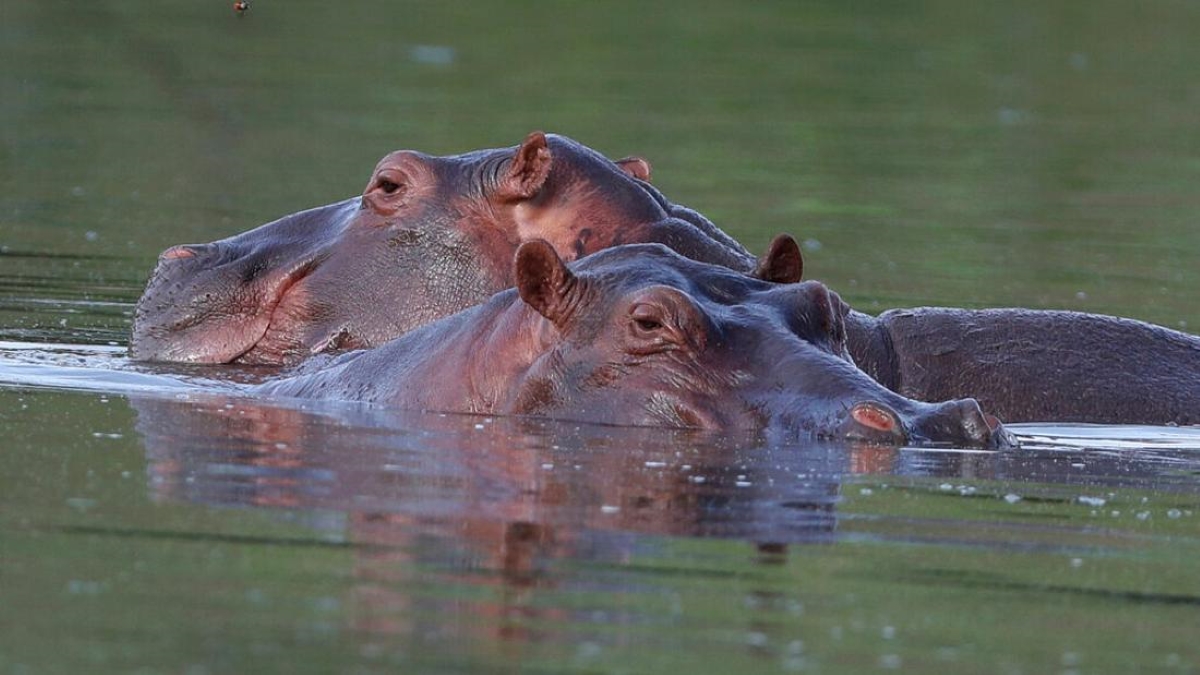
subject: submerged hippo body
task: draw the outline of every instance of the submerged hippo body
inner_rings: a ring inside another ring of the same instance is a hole
[[[260,386],[260,394],[361,401],[389,406],[437,411],[533,415],[608,424],[689,427],[726,431],[739,429],[893,443],[932,442],[974,447],[1003,447],[1011,441],[1004,429],[970,400],[931,404],[908,400],[879,385],[850,362],[845,353],[844,304],[818,282],[775,284],[685,258],[660,245],[628,245],[605,250],[567,267],[547,242],[533,241],[520,246],[514,266],[517,288],[502,292],[487,302],[409,333],[377,349],[343,354],[321,369]],[[783,254],[786,266],[794,257],[794,248],[776,245],[766,259]]]
[[[513,284],[510,261],[519,243],[537,238],[549,241],[561,257],[571,260],[620,243],[660,242],[689,257],[743,272],[755,272],[756,259],[698,212],[672,203],[648,183],[649,164],[636,158],[615,163],[571,139],[533,133],[520,146],[439,158],[408,151],[392,153],[379,162],[362,196],[296,214],[210,245],[171,247],[163,255],[136,310],[130,355],[138,360],[272,364],[295,363],[317,353],[375,346],[425,323],[480,302]],[[1076,313],[925,308],[890,312],[877,317],[851,311],[846,320],[850,354],[869,373],[891,389],[920,401],[973,397],[985,402],[989,410],[1009,421],[1087,421],[1113,423],[1194,423],[1200,406],[1200,338],[1146,324]]]
[[[875,317],[853,312],[846,317],[850,352],[856,363],[881,384],[903,395],[929,401],[970,395],[1007,421],[1041,421],[1113,424],[1200,424],[1200,338],[1144,322],[1107,316],[1065,311],[1009,309],[961,310],[942,308],[893,309]]]

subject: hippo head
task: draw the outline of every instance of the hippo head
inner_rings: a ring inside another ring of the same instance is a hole
[[[281,364],[297,362],[319,352],[375,346],[427,322],[480,302],[513,284],[511,262],[519,243],[534,238],[546,239],[567,260],[626,241],[669,241],[690,255],[745,270],[754,259],[700,215],[672,205],[646,183],[650,166],[636,157],[614,162],[571,139],[534,132],[519,146],[438,158],[409,150],[390,153],[377,164],[361,196],[288,216],[250,231],[208,244],[176,246],[164,252],[135,311],[130,353],[137,360],[213,363]]]
[[[539,354],[518,385],[510,388],[504,411],[610,424],[693,427],[721,430],[745,429],[892,444],[932,443],[991,448],[1007,446],[1012,440],[996,418],[983,413],[973,399],[933,404],[910,400],[884,388],[855,366],[847,354],[843,320],[849,308],[820,282],[770,283],[717,266],[695,262],[659,245],[630,245],[595,253],[569,268],[546,242],[523,243],[516,256],[515,273],[520,300],[537,312],[546,325],[539,333]],[[762,260],[766,268],[799,270],[795,263],[777,260],[799,260],[799,251],[791,237],[781,236]]]

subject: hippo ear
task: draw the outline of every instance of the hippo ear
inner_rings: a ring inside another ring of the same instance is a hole
[[[819,282],[811,281],[805,283],[807,293],[809,298],[811,311],[815,313],[815,319],[812,324],[820,330],[822,338],[827,339],[832,351],[839,356],[850,360],[846,351],[846,341],[845,318],[851,309],[838,295]]]
[[[651,165],[646,159],[636,156],[630,156],[617,160],[615,163],[623,172],[635,178],[645,182],[651,182]]]
[[[552,164],[552,158],[544,132],[536,131],[529,134],[524,141],[517,149],[498,185],[497,192],[502,198],[510,200],[520,200],[532,198],[541,189],[547,178]]]
[[[802,279],[803,263],[800,249],[794,238],[787,234],[779,234],[771,242],[766,253],[759,260],[753,274],[756,278],[775,283],[796,283]]]
[[[569,317],[569,297],[576,284],[576,278],[549,243],[539,238],[521,244],[515,255],[515,275],[518,291],[522,300],[557,326],[561,326]]]

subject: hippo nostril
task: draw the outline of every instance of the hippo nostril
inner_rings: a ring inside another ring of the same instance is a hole
[[[185,246],[175,246],[165,250],[160,256],[161,259],[166,260],[180,259],[187,258],[191,258],[196,256],[196,252],[189,247]]]
[[[879,442],[891,444],[908,442],[908,435],[897,413],[884,404],[872,401],[865,401],[854,404],[849,411],[849,419],[843,428],[845,438],[870,442]]]
[[[878,404],[867,402],[863,402],[855,405],[850,412],[851,417],[859,424],[870,429],[886,433],[890,433],[896,430],[899,425],[895,413]]]
[[[193,259],[202,257],[208,254],[212,247],[203,245],[177,245],[166,249],[159,257],[161,261]]]

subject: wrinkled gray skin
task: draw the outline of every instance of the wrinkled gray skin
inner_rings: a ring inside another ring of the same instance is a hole
[[[849,309],[820,283],[775,284],[685,258],[660,245],[627,245],[592,254],[568,268],[547,242],[533,241],[519,247],[514,265],[517,288],[499,293],[488,302],[417,329],[378,348],[344,355],[318,369],[258,387],[258,394],[368,402],[387,406],[435,411],[531,415],[606,424],[700,428],[718,431],[755,430],[775,435],[850,439],[889,444],[942,443],[962,447],[1004,448],[1012,442],[1009,434],[972,399],[933,405],[906,399],[883,387],[854,366],[846,355],[842,318]]]
[[[510,260],[520,242],[546,238],[565,260],[623,243],[661,242],[689,257],[750,273],[756,259],[699,213],[671,202],[649,184],[649,164],[636,158],[615,163],[571,139],[533,133],[518,147],[439,158],[408,151],[389,154],[376,168],[362,197],[296,214],[209,245],[176,247],[165,252],[136,311],[130,354],[138,360],[270,364],[295,363],[318,353],[376,346],[415,327],[487,299],[494,292],[513,285]],[[1003,309],[977,311],[923,308],[888,312],[876,317],[853,311],[846,319],[850,354],[864,370],[895,391],[923,401],[973,397],[1007,421],[1185,424],[1200,422],[1200,338],[1144,323],[1081,313]]]

